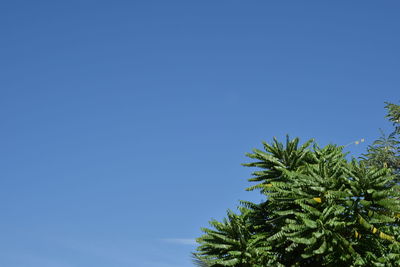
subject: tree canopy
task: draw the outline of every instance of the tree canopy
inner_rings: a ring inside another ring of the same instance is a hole
[[[265,200],[260,203],[242,201],[237,213],[228,210],[226,219],[220,222],[215,220],[210,222],[212,228],[203,228],[204,235],[198,238],[199,246],[194,254],[198,266],[255,266],[400,266],[400,236],[399,225],[400,221],[399,154],[399,144],[400,106],[387,103],[388,117],[394,126],[394,132],[379,139],[372,144],[363,158],[348,160],[342,146],[330,145],[320,148],[313,139],[301,144],[298,138],[289,138],[283,143],[275,139],[270,143],[263,142],[263,149],[255,149],[247,155],[252,161],[243,165],[256,168],[249,182],[255,183],[246,190],[258,190],[265,196]]]

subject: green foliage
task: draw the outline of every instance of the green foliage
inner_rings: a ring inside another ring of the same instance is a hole
[[[400,150],[400,142],[398,141],[396,131],[387,136],[381,130],[381,136],[378,140],[374,141],[372,145],[368,149],[366,154],[364,154],[364,158],[368,165],[377,166],[387,167],[396,170],[400,168],[399,154]]]
[[[199,266],[206,264],[209,266],[261,266],[262,259],[268,254],[269,247],[265,245],[265,241],[260,238],[263,235],[257,235],[250,220],[251,210],[241,207],[240,210],[241,214],[236,214],[230,211],[227,212],[227,218],[220,222],[214,220],[210,222],[214,229],[203,228],[203,230],[206,234],[199,238],[197,241],[203,244],[197,249],[201,252],[195,254]]]
[[[246,190],[258,190],[266,197],[260,204],[242,201],[238,214],[228,211],[227,218],[221,222],[211,221],[212,229],[204,228],[204,235],[197,240],[200,245],[194,254],[197,265],[214,267],[223,266],[259,267],[264,266],[400,266],[400,191],[396,169],[396,161],[389,161],[390,158],[398,160],[398,154],[381,154],[380,148],[390,145],[399,148],[395,132],[390,140],[378,140],[370,147],[364,160],[347,160],[342,147],[331,145],[320,148],[311,140],[300,146],[298,137],[283,144],[274,139],[271,144],[263,143],[263,150],[256,149],[246,155],[255,161],[243,165],[257,168],[249,182],[256,183]],[[398,118],[398,107],[390,106],[389,118]]]
[[[390,103],[386,103],[387,115],[386,117],[393,123],[394,129],[389,135],[385,135],[381,130],[381,137],[368,147],[367,153],[363,155],[363,160],[369,165],[381,167],[387,167],[391,169],[399,174],[400,170],[400,143],[399,139],[400,131],[400,105]]]
[[[396,128],[395,127],[395,131],[398,135],[400,132],[400,105],[397,105],[392,103],[386,102],[386,104],[385,108],[386,108],[388,113],[386,117],[391,121]]]

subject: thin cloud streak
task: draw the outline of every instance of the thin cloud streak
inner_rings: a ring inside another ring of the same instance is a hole
[[[177,244],[184,245],[196,245],[198,244],[195,239],[179,238],[168,238],[166,239],[161,239],[165,242]]]

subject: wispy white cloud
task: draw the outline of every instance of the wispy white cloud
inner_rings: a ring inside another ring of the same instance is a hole
[[[26,252],[28,251],[8,251],[6,256],[0,261],[0,265],[4,261],[8,263],[7,265],[10,266],[9,264],[13,265],[24,266],[31,266],[52,267],[74,267],[66,262],[65,263],[65,259],[61,259],[47,255],[44,255],[37,252],[32,251]]]
[[[161,239],[165,242],[177,244],[186,245],[196,245],[198,244],[195,239],[181,238],[167,238],[165,239]]]
[[[196,245],[195,239],[183,238],[173,238],[155,239],[151,238],[144,240],[132,240],[128,242],[123,242],[119,239],[95,237],[78,237],[70,236],[68,237],[62,236],[48,238],[50,243],[50,241],[71,255],[77,255],[94,265],[100,266],[99,261],[104,266],[117,266],[126,267],[131,266],[154,267],[182,267],[190,265],[191,261],[190,255],[191,255],[192,246]],[[187,250],[185,258],[178,258],[170,252],[179,248],[173,247],[172,244],[180,245],[182,250]],[[34,266],[55,267],[76,267],[58,264],[48,265],[36,265]],[[69,259],[71,263],[76,261],[73,259]]]
[[[133,247],[125,247],[121,244],[107,240],[100,240],[70,239],[66,238],[63,240],[61,240],[62,245],[70,250],[80,253],[89,259],[97,259],[101,258],[103,261],[112,262],[121,266],[136,264],[138,260],[132,252],[135,251]]]

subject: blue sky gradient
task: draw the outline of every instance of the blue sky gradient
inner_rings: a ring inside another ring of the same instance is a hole
[[[256,193],[244,192],[252,170],[239,165],[248,161],[244,154],[275,136],[283,141],[286,134],[301,137],[303,141],[313,137],[322,145],[334,143],[343,145],[362,138],[366,139],[365,143],[347,149],[359,156],[379,134],[379,128],[389,131],[391,126],[385,119],[384,101],[398,102],[400,98],[400,2],[396,1],[216,1],[151,1],[3,1],[0,5],[0,138],[0,267],[78,267],[97,266],[183,267],[191,266],[190,252],[196,248],[192,241],[211,218],[222,219],[227,208],[234,209],[240,199],[259,201],[262,197]]]

